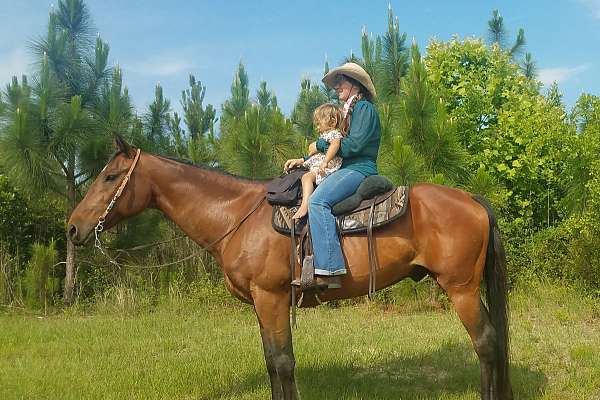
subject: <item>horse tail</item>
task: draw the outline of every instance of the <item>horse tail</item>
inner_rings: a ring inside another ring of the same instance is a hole
[[[495,215],[491,206],[487,200],[480,196],[473,196],[474,199],[486,209],[489,220],[489,237],[486,260],[483,276],[485,284],[485,300],[487,305],[490,321],[496,331],[496,344],[495,348],[498,389],[503,398],[512,398],[512,391],[509,376],[509,314],[506,265],[506,257]]]

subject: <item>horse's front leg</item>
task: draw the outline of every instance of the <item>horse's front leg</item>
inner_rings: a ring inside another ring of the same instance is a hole
[[[289,307],[290,292],[275,292],[258,289],[253,292],[254,307],[259,321],[262,340],[267,369],[269,373],[273,400],[296,400],[298,396],[294,375],[295,361],[293,351],[291,331],[289,316]]]

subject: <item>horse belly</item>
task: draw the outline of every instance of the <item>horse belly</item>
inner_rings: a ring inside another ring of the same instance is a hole
[[[396,236],[388,235],[383,231],[375,236],[375,246],[377,255],[376,284],[377,289],[387,287],[409,276],[416,266],[413,262],[416,252],[410,240]],[[369,259],[367,238],[363,236],[346,236],[342,240],[347,270],[347,274],[342,277],[342,289],[330,290],[326,291],[321,298],[325,301],[329,300],[355,297],[367,294],[369,283]]]

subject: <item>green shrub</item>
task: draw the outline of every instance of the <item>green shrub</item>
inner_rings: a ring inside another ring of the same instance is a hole
[[[24,280],[24,284],[26,292],[26,303],[31,307],[38,308],[43,307],[52,302],[52,296],[59,288],[59,279],[54,277],[52,272],[58,256],[55,243],[53,239],[47,246],[39,243],[34,243],[32,247],[32,256],[27,265]]]
[[[560,225],[541,230],[536,234],[526,248],[530,258],[531,264],[522,275],[526,277],[538,277],[549,278],[558,280],[577,281],[577,275],[572,254],[571,243],[574,238],[572,233],[564,223]]]
[[[537,279],[581,284],[590,291],[600,294],[600,249],[597,244],[600,230],[593,218],[585,214],[572,216],[559,225],[541,230],[534,235],[530,241],[523,246],[525,256],[530,262],[522,266],[518,274],[518,281]]]
[[[7,244],[0,240],[0,305],[22,305],[21,287],[18,280],[20,270],[19,257],[12,255]]]

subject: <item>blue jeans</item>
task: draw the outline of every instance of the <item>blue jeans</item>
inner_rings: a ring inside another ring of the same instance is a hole
[[[355,193],[358,187],[365,177],[362,173],[347,168],[343,168],[331,174],[316,188],[309,201],[309,212],[310,228],[314,257],[315,274],[322,275],[340,275],[346,273],[345,263],[336,229],[336,222],[332,212],[332,207],[337,203]]]

